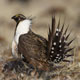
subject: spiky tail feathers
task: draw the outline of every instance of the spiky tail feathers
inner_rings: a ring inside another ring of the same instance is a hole
[[[52,28],[51,29],[49,28],[48,42],[48,58],[49,62],[59,63],[59,62],[63,61],[67,62],[69,61],[64,59],[73,55],[71,54],[67,54],[72,50],[74,49],[69,47],[71,43],[72,43],[74,39],[69,42],[68,43],[68,39],[70,35],[70,33],[66,34],[68,29],[68,26],[64,32],[64,24],[63,24],[61,29],[59,28],[60,24],[60,19],[58,25],[58,26],[55,32],[53,29],[55,29],[55,17],[53,17],[52,20]]]

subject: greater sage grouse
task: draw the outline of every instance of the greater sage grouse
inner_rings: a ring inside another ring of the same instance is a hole
[[[33,66],[34,70],[35,69],[46,71],[49,71],[51,68],[51,64],[55,64],[53,63],[57,64],[61,62],[62,61],[66,62],[69,60],[66,60],[66,58],[72,56],[72,55],[67,52],[69,52],[74,48],[71,48],[69,47],[71,43],[72,43],[74,39],[69,42],[67,41],[69,37],[70,33],[67,34],[68,26],[65,30],[66,31],[62,31],[64,30],[64,24],[62,26],[60,30],[59,26],[60,28],[60,21],[59,19],[58,25],[56,29],[55,31],[55,29],[56,25],[55,27],[55,17],[52,17],[52,23],[51,28],[49,28],[48,40],[47,40],[43,37],[39,35],[34,33],[31,29],[32,25],[32,20],[27,18],[23,15],[22,14],[18,14],[12,17],[12,20],[13,18],[16,22],[17,23],[16,26],[14,37],[12,44],[12,53],[15,59],[15,60],[19,58],[20,59],[22,59],[26,61],[27,64],[28,62],[28,64]]]

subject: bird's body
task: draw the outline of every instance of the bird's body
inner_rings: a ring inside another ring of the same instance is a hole
[[[40,68],[40,66],[43,67],[44,67],[47,59],[46,57],[47,49],[47,40],[41,36],[36,34],[33,32],[32,31],[30,28],[31,26],[31,21],[29,20],[25,20],[21,22],[17,25],[17,27],[15,33],[15,34],[12,45],[12,52],[13,56],[17,58],[20,57],[22,56],[20,55],[24,55],[28,62],[32,64],[32,62],[34,66],[37,67],[38,64]],[[41,66],[42,61],[43,63]],[[41,60],[41,64],[40,62]],[[46,69],[45,67],[44,69]]]
[[[58,26],[55,32],[55,19],[53,16],[52,20],[52,24],[51,29],[49,28],[48,40],[47,40],[43,37],[39,35],[34,33],[31,29],[32,25],[31,24],[31,20],[26,18],[26,17],[20,14],[17,15],[12,17],[17,23],[14,37],[12,45],[12,53],[14,56],[15,58],[16,56],[22,58],[22,56],[24,57],[29,64],[34,65],[32,66],[36,69],[37,67],[40,71],[41,70],[47,71],[51,69],[50,63],[51,64],[52,62],[52,64],[61,62],[62,61],[67,61],[65,62],[69,61],[64,59],[67,57],[73,56],[67,53],[69,52],[74,48],[69,48],[69,46],[72,42],[74,40],[72,40],[69,42],[67,42],[68,36],[69,38],[70,32],[67,36],[66,33],[68,29],[68,27],[64,32],[63,34],[64,23],[61,29],[59,29],[60,24],[60,20]]]

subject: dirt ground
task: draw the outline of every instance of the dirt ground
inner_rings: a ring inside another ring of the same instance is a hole
[[[72,31],[70,39],[76,38],[72,45],[73,46],[75,46],[75,48],[73,52],[74,52],[73,63],[68,64],[69,66],[65,68],[65,67],[59,71],[58,70],[57,76],[54,76],[56,77],[51,80],[80,80],[80,0],[0,0],[0,73],[1,71],[0,76],[0,80],[18,80],[16,79],[8,79],[11,77],[9,76],[5,78],[4,79],[4,74],[1,72],[4,64],[7,59],[12,57],[11,50],[11,44],[13,39],[14,33],[15,28],[16,24],[11,18],[13,15],[18,14],[18,13],[23,14],[27,17],[29,17],[34,18],[32,22],[32,29],[34,32],[43,36],[47,39],[48,32],[49,26],[50,24],[51,26],[51,22],[52,14],[54,15],[55,12],[56,22],[56,26],[57,24],[60,16],[61,22],[61,26],[64,21],[64,18],[66,22],[65,25],[66,28],[68,24],[70,25],[69,32],[72,28]],[[36,80],[38,79],[33,79],[33,77],[29,77],[25,75],[24,74],[24,79],[17,79],[20,80]],[[13,75],[15,77],[16,75],[17,74]],[[41,78],[40,80],[42,80]]]

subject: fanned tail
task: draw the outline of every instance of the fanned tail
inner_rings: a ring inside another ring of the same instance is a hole
[[[65,31],[64,30],[64,25],[66,24],[63,24],[61,29],[59,28],[60,26],[60,18],[58,24],[56,31],[55,30],[55,17],[52,17],[52,28],[51,29],[49,28],[48,42],[48,60],[51,62],[58,63],[62,61],[66,62],[70,62],[69,61],[64,59],[67,57],[73,56],[67,53],[74,49],[75,48],[71,48],[69,47],[70,45],[74,40],[74,39],[69,42],[67,41],[71,33],[68,33],[67,35],[67,31],[69,26],[67,27]],[[64,32],[63,33],[63,31],[64,31]]]

